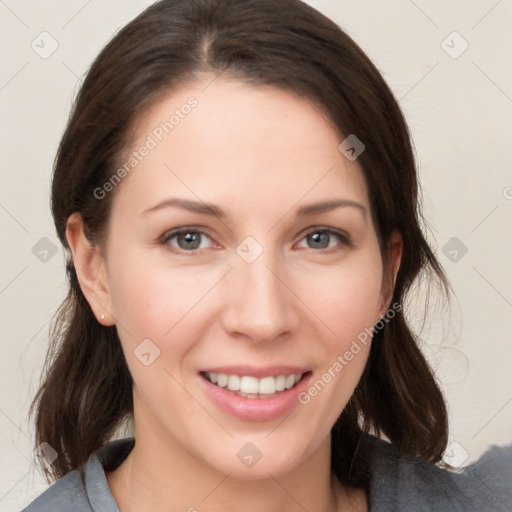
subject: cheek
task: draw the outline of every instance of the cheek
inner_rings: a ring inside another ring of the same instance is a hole
[[[186,358],[187,352],[193,348],[197,332],[193,316],[196,312],[194,306],[208,290],[205,278],[192,270],[181,267],[160,266],[155,263],[149,264],[147,254],[134,252],[119,259],[109,276],[113,313],[118,324],[117,330],[120,337],[128,366],[138,393],[150,407],[154,406],[153,414],[159,415],[157,408],[162,404],[180,402],[180,410],[186,412],[191,406],[181,394],[179,386],[175,379],[182,380],[180,365]],[[144,353],[149,353],[147,367],[144,361]]]
[[[373,252],[365,254],[354,255],[353,261],[349,259],[337,268],[332,268],[306,276],[298,277],[299,289],[298,295],[305,298],[305,302],[331,333],[334,344],[343,344],[357,336],[362,331],[373,326],[378,319],[381,304],[382,262]]]
[[[381,292],[382,266],[379,258],[369,254],[367,258],[359,259],[357,264],[347,265],[334,272],[316,279],[318,286],[315,293],[309,293],[310,300],[308,304],[326,327],[321,330],[326,334],[321,337],[316,350],[319,356],[320,364],[314,380],[310,382],[309,386],[299,397],[299,403],[314,416],[322,419],[322,426],[318,427],[321,434],[326,435],[351,397],[365,367],[371,346],[372,333],[381,305]]]
[[[123,259],[111,272],[109,278],[113,313],[132,335],[158,339],[164,337],[187,313],[191,311],[201,298],[208,290],[209,280],[192,268],[166,266],[148,263],[147,255],[141,251]]]

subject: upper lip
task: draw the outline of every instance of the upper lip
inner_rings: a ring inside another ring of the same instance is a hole
[[[301,366],[277,365],[262,367],[258,367],[247,365],[231,365],[229,366],[220,366],[204,368],[200,370],[200,373],[208,372],[209,373],[220,373],[228,375],[251,376],[258,378],[262,378],[271,376],[276,377],[281,375],[303,374],[311,370],[309,368]]]

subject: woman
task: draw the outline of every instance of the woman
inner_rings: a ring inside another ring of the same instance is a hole
[[[423,275],[448,287],[443,271],[421,232],[418,208],[418,184],[408,131],[399,107],[378,71],[354,42],[331,21],[298,0],[164,0],[154,4],[123,29],[98,56],[84,82],[58,151],[53,177],[52,209],[59,238],[68,252],[69,295],[56,318],[45,379],[34,402],[38,446],[52,456],[46,467],[49,479],[60,479],[25,510],[157,510],[318,511],[349,510],[510,510],[512,462],[511,450],[495,448],[460,475],[441,464],[449,433],[444,398],[407,322],[402,305],[413,282]],[[135,437],[112,441],[121,426],[133,416]]]

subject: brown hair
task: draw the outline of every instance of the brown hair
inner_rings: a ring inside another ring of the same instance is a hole
[[[384,264],[391,233],[398,229],[403,239],[403,255],[391,301],[401,305],[413,283],[420,275],[436,279],[446,292],[449,288],[441,267],[422,233],[416,170],[409,132],[398,105],[382,76],[356,43],[332,21],[299,0],[163,0],[156,2],[121,30],[107,45],[93,63],[80,90],[56,156],[52,188],[52,211],[60,242],[69,250],[65,234],[68,217],[76,211],[82,215],[88,239],[99,247],[104,240],[114,191],[99,201],[93,191],[108,180],[130,142],[139,116],[164,95],[202,73],[226,74],[255,85],[272,85],[301,96],[319,105],[342,134],[355,134],[367,147],[358,159],[365,175]],[[133,412],[132,381],[115,328],[99,325],[83,295],[68,251],[69,292],[58,313],[50,333],[51,345],[46,361],[44,379],[30,410],[36,413],[36,445],[47,441],[59,454],[46,476],[55,479],[86,462],[90,455],[110,439],[122,422]],[[384,435],[404,454],[439,463],[448,438],[447,412],[443,396],[405,318],[403,309],[397,310],[395,317],[374,335],[369,360],[357,388],[332,429],[332,468],[342,483],[366,487],[368,459],[367,434]]]

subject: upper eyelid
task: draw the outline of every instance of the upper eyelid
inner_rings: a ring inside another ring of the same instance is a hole
[[[207,236],[211,239],[213,238],[202,228],[192,226],[190,227],[176,228],[165,232],[160,238],[163,241],[169,240],[171,238],[182,233],[195,232]]]

